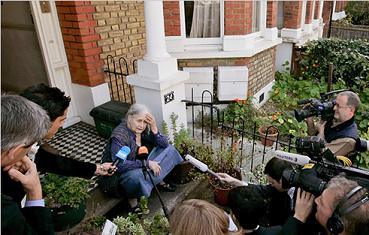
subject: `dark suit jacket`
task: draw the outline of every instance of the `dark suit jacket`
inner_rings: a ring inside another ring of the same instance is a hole
[[[28,207],[21,209],[20,208],[17,202],[7,195],[1,194],[1,233],[8,235],[29,235],[34,234],[51,235],[55,234],[50,210],[44,207]]]
[[[262,195],[263,199],[267,200],[268,204],[268,208],[266,212],[265,218],[262,219],[262,225],[267,227],[272,226],[281,225],[285,224],[288,218],[293,215],[293,211],[291,207],[291,199],[287,193],[288,192],[280,192],[270,185],[255,185],[256,190]]]
[[[96,169],[96,165],[92,163],[83,162],[79,161],[59,155],[49,150],[46,150],[44,146],[41,146],[38,151],[35,157],[35,162],[38,170],[42,173],[48,172],[66,176],[72,176],[85,178],[89,179],[93,176]],[[25,194],[22,185],[18,182],[12,181],[6,172],[2,171],[1,186],[1,192],[13,198],[16,202],[20,203]]]
[[[293,217],[289,217],[286,223],[282,226],[262,227],[260,227],[252,233],[248,233],[247,235],[300,235],[304,234],[305,224]]]

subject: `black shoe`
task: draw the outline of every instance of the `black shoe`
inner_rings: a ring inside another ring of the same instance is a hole
[[[137,206],[129,208],[129,212],[133,214],[144,215],[146,215],[150,213],[150,210],[148,208],[144,209],[142,209],[138,204]]]
[[[159,184],[158,187],[159,190],[169,192],[175,192],[177,188],[174,184],[166,183],[164,184]]]

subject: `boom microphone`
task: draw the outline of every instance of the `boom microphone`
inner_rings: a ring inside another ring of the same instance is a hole
[[[127,158],[127,157],[130,153],[130,148],[126,146],[123,146],[117,153],[115,156],[116,156],[116,158],[112,164],[112,166],[117,166],[121,160],[122,161],[124,162]],[[110,169],[109,168],[108,173],[112,173],[112,169]]]
[[[310,158],[307,156],[299,154],[291,153],[279,150],[276,150],[275,153],[277,158],[290,162],[294,164],[300,165],[302,166],[311,162],[311,158]]]
[[[219,178],[219,177],[216,173],[209,169],[207,165],[195,158],[187,154],[185,157],[185,159],[191,163],[193,165],[200,170],[200,171],[209,173],[210,174],[217,178]]]

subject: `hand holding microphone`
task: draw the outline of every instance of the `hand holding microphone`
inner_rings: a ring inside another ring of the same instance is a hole
[[[112,166],[117,166],[121,160],[122,161],[124,162],[127,158],[127,157],[130,153],[130,148],[126,146],[123,146],[117,153],[115,156],[116,156],[116,158],[112,164]],[[110,174],[114,171],[111,169],[109,169],[108,172]]]
[[[216,173],[209,169],[207,165],[195,158],[187,154],[185,157],[186,160],[188,161],[202,172],[206,172],[210,174],[216,178],[218,179],[220,178]]]

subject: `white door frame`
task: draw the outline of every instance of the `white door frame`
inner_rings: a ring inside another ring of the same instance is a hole
[[[67,96],[70,96],[72,100],[68,112],[68,117],[63,127],[67,127],[80,121],[81,119],[78,114],[76,106],[75,97],[73,94],[71,86],[71,77],[65,50],[60,26],[56,8],[55,1],[48,1],[50,5],[50,12],[44,13],[41,10],[40,1],[30,1],[30,6],[35,25],[36,31],[44,61],[49,81],[51,86],[57,87],[65,92]]]

